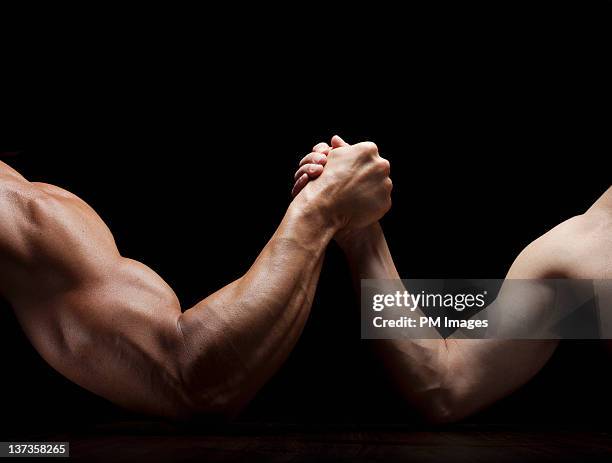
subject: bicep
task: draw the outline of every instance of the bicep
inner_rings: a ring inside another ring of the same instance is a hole
[[[515,260],[495,301],[481,312],[480,318],[488,319],[494,338],[488,339],[458,339],[458,335],[447,341],[449,373],[452,372],[455,392],[466,404],[473,404],[473,398],[477,395],[480,406],[488,404],[512,392],[530,380],[546,363],[552,355],[558,343],[558,339],[539,339],[542,327],[546,327],[554,306],[554,288],[545,280],[556,275],[555,244],[546,235],[524,249]]]
[[[182,342],[177,326],[181,310],[175,294],[155,272],[140,263],[121,257],[110,232],[100,217],[82,201],[70,193],[27,185],[15,193],[15,208],[4,211],[12,222],[14,234],[3,242],[3,252],[0,256],[0,289],[11,304],[26,334],[43,358],[63,375],[91,391],[119,404],[135,409],[163,413],[155,407],[165,407],[180,380],[176,359],[180,354]]]

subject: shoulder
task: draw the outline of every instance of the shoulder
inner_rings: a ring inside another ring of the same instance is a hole
[[[575,270],[585,264],[585,258],[592,258],[594,253],[601,248],[603,230],[608,229],[611,221],[597,214],[585,213],[571,218],[558,225],[528,245],[519,255],[514,262],[508,276],[510,278],[560,278],[575,277]]]
[[[15,233],[20,233],[25,218],[31,212],[34,205],[40,198],[39,190],[22,177],[13,175],[0,170],[0,240],[4,241],[9,238]]]
[[[70,206],[77,205],[91,209],[84,201],[74,194],[57,186],[45,183],[37,182],[30,182],[19,173],[4,162],[0,161],[0,206],[8,207],[12,204],[11,213],[16,214],[23,213],[28,211],[28,206],[37,206],[48,207],[65,205]]]
[[[69,219],[78,203],[78,198],[59,188],[50,185],[30,182],[21,177],[0,175],[0,215],[4,224],[3,236],[4,238],[9,230],[24,237],[30,234],[35,234],[40,231],[47,231],[50,226],[59,224]]]
[[[99,227],[105,234],[107,230],[104,223],[93,209],[84,201],[76,195],[57,186],[45,183],[29,181],[7,165],[0,161],[0,219],[0,229],[3,223],[5,229],[10,228],[21,235],[27,235],[32,232],[51,231],[59,231],[63,228],[65,232],[87,228],[90,232],[92,227]],[[0,230],[1,239],[3,234]]]
[[[0,174],[0,274],[3,291],[32,283],[32,278],[40,276],[41,284],[65,285],[67,281],[74,282],[98,276],[104,269],[118,260],[119,256],[112,234],[106,225],[94,210],[76,196],[60,188],[51,185],[29,182],[23,178],[11,177]]]

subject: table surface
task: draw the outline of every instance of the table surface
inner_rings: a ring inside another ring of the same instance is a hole
[[[134,461],[163,462],[167,461],[246,462],[386,462],[400,461],[407,462],[527,462],[612,461],[612,431],[588,429],[580,425],[572,429],[554,429],[539,427],[460,425],[443,428],[418,429],[399,426],[353,426],[339,425],[305,426],[270,424],[229,425],[219,428],[184,426],[150,422],[123,422],[85,427],[81,430],[33,436],[44,440],[70,441],[71,460],[127,462]]]

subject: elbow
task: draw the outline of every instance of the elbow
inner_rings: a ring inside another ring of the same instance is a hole
[[[240,415],[245,408],[247,403],[238,399],[235,395],[219,395],[213,400],[202,400],[198,397],[195,398],[195,402],[190,416],[207,422],[220,423],[230,422]]]
[[[167,417],[175,421],[194,421],[210,423],[225,423],[234,420],[248,405],[249,397],[243,389],[224,378],[210,378],[202,380],[202,369],[194,370],[187,376],[187,380],[183,378],[177,385],[172,394],[173,398]]]
[[[210,423],[225,423],[233,421],[244,409],[246,405],[245,403],[237,400],[230,396],[218,395],[214,398],[205,398],[199,393],[194,393],[190,389],[184,388],[176,394],[181,398],[175,399],[166,406],[162,412],[163,417],[172,421],[183,422],[196,421]]]
[[[423,419],[428,423],[434,425],[444,425],[458,422],[470,414],[468,409],[465,408],[466,402],[459,398],[455,392],[449,389],[437,389],[429,392],[418,400],[418,404],[415,404]]]
[[[206,345],[200,339],[193,334],[193,328],[180,317],[177,323],[180,342],[173,351],[172,374],[173,386],[172,390],[173,404],[170,408],[169,418],[180,421],[194,420],[215,423],[231,422],[245,409],[257,389],[244,367],[237,362],[230,361],[221,346],[214,342],[215,336],[209,336]],[[199,339],[197,345],[188,340]]]
[[[194,384],[182,382],[173,392],[173,398],[167,409],[166,418],[180,422],[196,421],[210,423],[224,423],[232,421],[245,409],[248,402],[240,391],[225,385],[203,385],[199,382]]]
[[[441,404],[436,403],[432,404],[428,404],[422,411],[422,415],[426,422],[432,425],[442,425],[454,423],[460,421],[463,416],[457,412],[457,409],[447,404]]]

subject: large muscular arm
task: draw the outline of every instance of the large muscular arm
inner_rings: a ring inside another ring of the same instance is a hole
[[[240,410],[282,363],[296,342],[308,315],[326,247],[338,226],[313,203],[312,195],[306,193],[292,203],[277,230],[249,270],[240,278],[183,313],[174,291],[151,269],[140,263],[121,256],[111,233],[96,213],[78,197],[53,186],[29,182],[8,166],[0,162],[0,292],[11,304],[25,333],[45,360],[63,375],[89,390],[129,409],[163,416],[178,417],[199,413],[215,416],[230,416]]]

